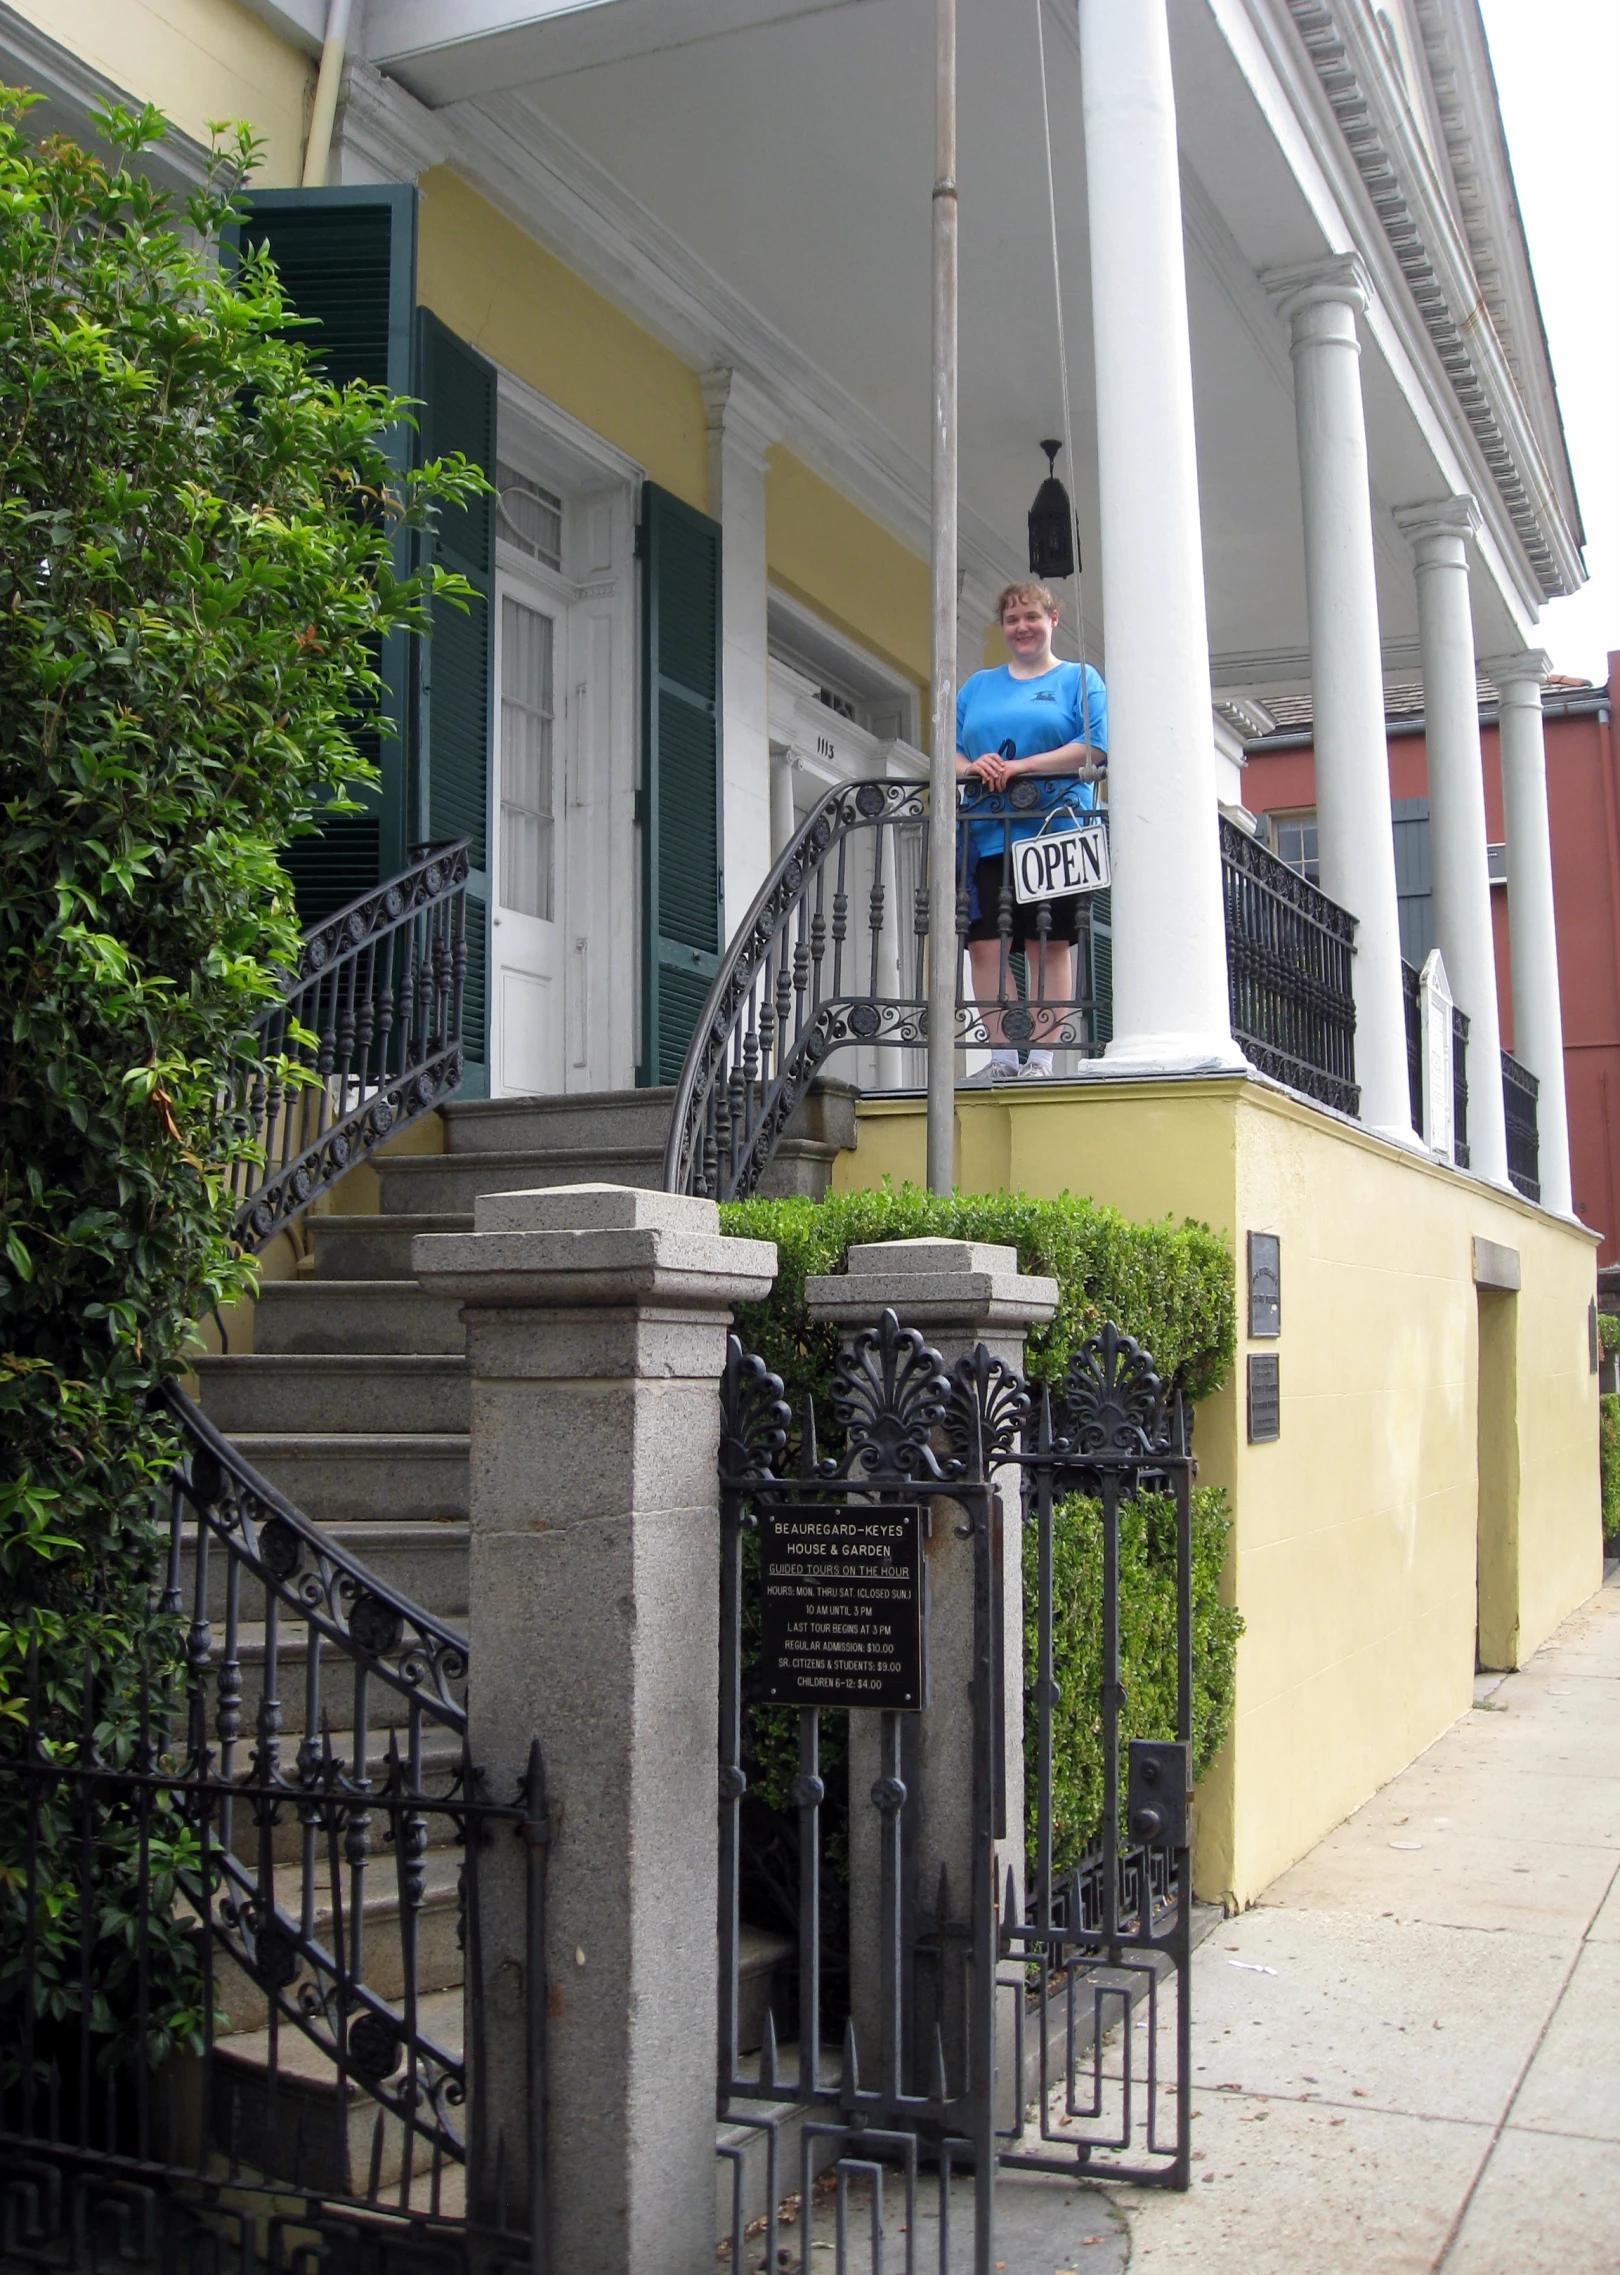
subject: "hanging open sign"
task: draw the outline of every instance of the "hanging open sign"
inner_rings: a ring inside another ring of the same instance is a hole
[[[1107,888],[1111,880],[1107,832],[1101,823],[1082,828],[1031,837],[1012,845],[1015,898],[1025,905]]]

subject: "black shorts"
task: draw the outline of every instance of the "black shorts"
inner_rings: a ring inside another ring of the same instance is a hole
[[[1086,894],[1073,894],[1041,903],[1021,904],[1014,898],[1011,904],[1011,942],[1015,948],[1025,939],[1038,948],[1041,935],[1041,910],[1049,911],[1050,929],[1046,936],[1052,945],[1072,945],[1080,941]],[[967,937],[971,941],[997,941],[1000,937],[1000,910],[1004,857],[1000,853],[979,859],[973,872],[979,914],[970,918]]]

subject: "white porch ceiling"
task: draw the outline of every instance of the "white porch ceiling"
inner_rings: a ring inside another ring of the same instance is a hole
[[[467,126],[457,161],[578,266],[581,252],[494,149],[530,133],[556,157],[571,147],[643,227],[643,265],[679,248],[680,282],[638,294],[631,263],[608,264],[606,287],[687,353],[744,363],[779,400],[850,406],[850,435],[922,509],[928,456],[933,7],[930,0],[595,0],[542,12],[509,0],[370,0],[367,47],[462,26],[464,44],[384,64],[430,101],[444,102],[455,70],[474,70],[480,40],[536,43],[505,52],[543,58],[525,81],[511,61],[493,101],[451,100],[443,120]],[[1292,387],[1286,335],[1258,279],[1262,271],[1342,248],[1324,236],[1321,193],[1308,197],[1223,29],[1217,0],[1172,0],[1211,647],[1227,685],[1299,677],[1306,638]],[[1026,509],[1045,467],[1037,443],[1062,431],[1033,0],[961,9],[960,121],[962,506],[982,576],[999,576],[1022,559]],[[1413,577],[1386,508],[1440,494],[1466,474],[1412,365],[1369,338],[1364,360],[1385,643],[1401,651],[1416,634]],[[1078,62],[1069,15],[1045,16],[1077,467],[1066,470],[1080,510],[1088,622],[1100,624],[1089,278]],[[1528,622],[1512,574],[1475,579],[1481,647],[1515,645]],[[557,70],[568,41],[611,38],[612,57]]]
[[[537,7],[531,0],[368,0],[361,46],[367,60],[397,79],[422,101],[434,106],[552,78],[637,55],[659,53],[795,16],[866,4],[872,0],[555,0]]]

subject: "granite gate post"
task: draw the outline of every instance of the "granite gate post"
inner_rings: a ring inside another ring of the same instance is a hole
[[[503,1799],[525,1770],[532,1736],[545,1750],[551,1818],[546,1896],[549,2266],[572,2275],[711,2275],[714,2263],[718,1676],[718,1394],[732,1304],[763,1297],[776,1275],[773,1245],[721,1237],[712,1201],[598,1184],[480,1197],[473,1232],[418,1236],[412,1261],[423,1286],[462,1297],[472,1384],[469,1615],[471,1756]],[[469,2174],[469,2209],[489,2217],[497,2134],[504,2129],[507,2203],[527,2202],[525,1869],[518,1843],[496,1842],[479,1857],[484,2079],[488,2109],[480,2168]]]

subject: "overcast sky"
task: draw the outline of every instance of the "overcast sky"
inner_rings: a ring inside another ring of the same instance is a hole
[[[1589,583],[1573,596],[1548,605],[1537,632],[1558,670],[1603,681],[1609,648],[1620,650],[1620,439],[1620,156],[1616,147],[1616,92],[1620,87],[1620,0],[1481,0],[1584,524]]]

